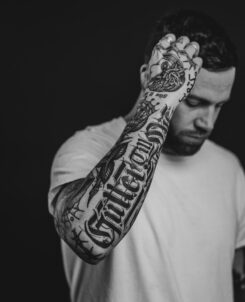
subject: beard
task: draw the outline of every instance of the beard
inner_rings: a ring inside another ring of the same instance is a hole
[[[205,141],[210,135],[210,133],[203,131],[197,130],[193,131],[189,130],[183,130],[181,131],[177,134],[173,133],[172,129],[170,128],[167,134],[163,147],[163,152],[169,154],[183,156],[189,156],[193,155],[198,152]]]

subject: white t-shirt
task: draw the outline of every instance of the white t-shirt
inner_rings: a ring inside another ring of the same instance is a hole
[[[110,255],[97,265],[90,265],[79,259],[71,249],[62,241],[62,251],[66,276],[71,290],[71,298],[73,302],[205,302],[231,302],[233,297],[232,286],[232,265],[235,248],[245,246],[245,181],[242,168],[235,156],[228,151],[207,140],[199,152],[192,156],[180,157],[161,154],[150,189],[143,206],[134,224],[129,232],[124,238],[114,249]],[[89,127],[82,131],[77,132],[69,140],[65,142],[56,155],[52,168],[49,198],[49,211],[53,213],[52,201],[58,187],[63,184],[79,178],[84,178],[102,157],[108,152],[120,135],[126,125],[124,119],[120,117],[101,125]]]

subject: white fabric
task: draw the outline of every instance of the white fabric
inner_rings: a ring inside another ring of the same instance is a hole
[[[239,163],[234,155],[210,141],[206,141],[200,151],[193,156],[181,157],[161,155],[150,189],[144,204],[132,228],[124,238],[108,257],[97,265],[90,265],[79,259],[62,240],[62,250],[66,275],[71,291],[71,298],[73,302],[208,302],[232,302],[232,264],[235,247],[245,246],[245,182],[243,172]],[[77,133],[64,144],[56,155],[52,169],[51,178],[51,186],[49,194],[49,210],[53,213],[52,199],[60,185],[78,178],[83,178],[108,151],[112,147],[124,128],[126,122],[120,117],[102,125],[91,127]]]

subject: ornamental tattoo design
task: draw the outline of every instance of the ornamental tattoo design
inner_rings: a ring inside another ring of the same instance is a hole
[[[177,56],[171,53],[165,53],[167,54],[163,55],[163,60],[164,60],[161,64],[161,73],[153,77],[150,81],[148,87],[151,91],[158,92],[172,92],[176,91],[183,86],[183,85],[185,81],[185,71],[182,63]]]
[[[157,111],[156,106],[157,105],[153,105],[153,102],[150,102],[146,100],[142,100],[144,101],[141,101],[137,109],[133,119],[131,119],[127,125],[124,130],[124,134],[126,135],[133,132],[137,131],[143,128],[147,122],[149,117],[154,113]]]

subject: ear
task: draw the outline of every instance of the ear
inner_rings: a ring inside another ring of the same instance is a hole
[[[147,66],[147,64],[143,64],[140,68],[140,80],[142,89],[144,89],[145,90],[147,86],[148,82],[148,76],[146,71],[147,71],[148,64]]]

